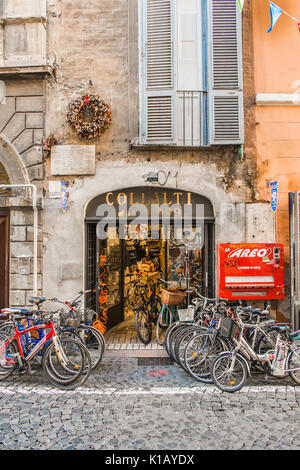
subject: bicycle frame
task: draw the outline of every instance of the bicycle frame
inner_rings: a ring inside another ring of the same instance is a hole
[[[274,350],[270,350],[263,354],[257,354],[244,338],[243,333],[244,328],[250,326],[249,324],[243,323],[240,331],[239,340],[233,338],[233,342],[236,346],[233,351],[233,360],[229,370],[229,372],[232,372],[235,362],[235,357],[241,350],[248,360],[252,359],[264,363],[268,363],[270,367],[271,371],[275,371],[277,364],[278,356],[281,345],[288,345],[289,351],[285,358],[285,365],[282,373],[287,373],[295,371],[300,369],[300,367],[293,369],[288,369],[287,366],[288,360],[293,351],[297,348],[294,344],[289,344],[285,341],[282,341],[278,333]]]
[[[19,352],[17,353],[17,357],[20,363],[23,361],[27,362],[31,360],[43,347],[51,338],[54,343],[55,349],[59,359],[63,361],[66,366],[67,362],[67,359],[56,334],[53,322],[49,322],[51,323],[37,325],[27,328],[23,330],[19,330],[15,325],[15,331],[14,335],[0,345],[0,360],[3,365],[3,360],[1,358],[8,345],[13,341],[17,342]],[[22,344],[22,336],[24,336],[31,332],[38,330],[51,330],[45,333],[40,340],[30,352],[26,356],[26,352],[24,350],[24,344]],[[6,359],[5,357],[5,364],[12,365],[16,362],[10,358]]]

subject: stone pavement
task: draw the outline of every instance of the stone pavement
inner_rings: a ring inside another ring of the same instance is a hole
[[[300,448],[300,387],[288,380],[270,379],[266,382],[262,376],[253,376],[242,390],[233,394],[223,393],[212,385],[202,384],[192,379],[176,365],[145,365],[145,361],[132,358],[117,358],[106,355],[100,366],[83,387],[74,391],[64,391],[48,385],[46,377],[40,372],[33,376],[14,376],[7,381],[0,383],[0,449],[69,449],[138,450],[281,449],[295,450]]]

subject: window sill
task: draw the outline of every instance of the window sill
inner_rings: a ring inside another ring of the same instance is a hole
[[[24,77],[28,76],[35,75],[43,76],[50,75],[54,76],[54,72],[53,68],[49,65],[39,65],[35,66],[10,66],[6,67],[4,66],[0,66],[0,77],[5,78],[15,77],[17,76]]]
[[[206,145],[208,146],[182,146],[174,144],[143,144],[131,143],[131,149],[133,150],[146,151],[181,151],[179,152],[186,151],[197,151],[206,150],[212,146]]]

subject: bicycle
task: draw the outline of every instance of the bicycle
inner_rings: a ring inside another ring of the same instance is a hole
[[[157,294],[157,284],[153,283],[150,289],[148,299],[145,294],[142,290],[139,295],[140,297],[140,303],[134,307],[136,329],[138,338],[146,345],[150,343],[152,339],[152,334],[153,326],[157,321],[158,315],[161,309],[161,302],[160,298]]]
[[[30,361],[36,359],[41,365],[50,383],[62,389],[72,390],[84,384],[90,375],[91,369],[91,359],[87,348],[79,341],[69,338],[63,338],[58,336],[55,324],[55,314],[41,313],[37,315],[37,320],[44,323],[34,324],[21,330],[19,329],[16,321],[28,316],[23,313],[19,310],[4,309],[4,313],[8,314],[14,325],[14,334],[10,336],[1,333],[0,358],[0,380],[4,380],[11,376],[16,369],[21,373],[33,373]],[[41,338],[38,342],[31,343],[29,340],[31,331],[43,331]],[[20,318],[15,318],[18,313]]]
[[[81,310],[81,296],[88,293],[92,290],[85,290],[78,293],[73,300],[65,301],[55,298],[48,298],[45,300],[64,305],[65,308],[67,308],[67,312],[60,312],[60,324],[61,332],[65,335],[74,336],[80,339],[89,351],[92,361],[92,370],[95,370],[99,366],[106,348],[106,343],[103,334],[97,329],[93,327],[93,321],[97,315],[93,310],[87,309]]]
[[[251,372],[251,367],[252,363],[258,363],[262,365],[267,375],[278,377],[285,377],[288,375],[298,384],[300,384],[300,347],[290,340],[290,333],[286,330],[280,331],[278,328],[275,348],[259,355],[249,344],[244,337],[244,330],[250,325],[242,321],[239,311],[237,310],[236,320],[230,319],[230,324],[225,326],[225,329],[232,340],[234,349],[223,352],[212,361],[211,366],[211,376],[215,385],[223,391],[230,392],[234,392],[242,388]],[[300,336],[300,331],[293,332],[294,338]]]
[[[228,345],[220,333],[219,329],[221,314],[217,312],[217,309],[215,308],[208,327],[205,331],[201,330],[196,335],[192,333],[187,339],[185,347],[183,348],[181,362],[184,369],[194,378],[198,381],[206,383],[212,383],[210,372],[210,364],[212,359],[221,352],[227,349]]]
[[[163,345],[165,341],[166,332],[172,323],[179,321],[178,307],[184,303],[186,296],[186,291],[173,289],[168,289],[162,288],[161,293],[161,300],[162,306],[157,319],[156,324],[156,340],[159,345]],[[167,285],[174,283],[171,281],[166,281],[162,279],[158,281]]]

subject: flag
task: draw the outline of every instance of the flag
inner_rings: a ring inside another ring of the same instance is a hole
[[[271,24],[270,28],[267,31],[268,34],[273,28],[277,21],[281,15],[282,11],[278,6],[271,2],[270,3],[270,8]]]
[[[241,13],[243,8],[244,2],[244,0],[236,0],[238,1],[238,5],[240,10]]]
[[[278,190],[277,181],[273,181],[275,182],[271,182],[271,206],[273,211],[275,212],[277,207],[278,199]]]

